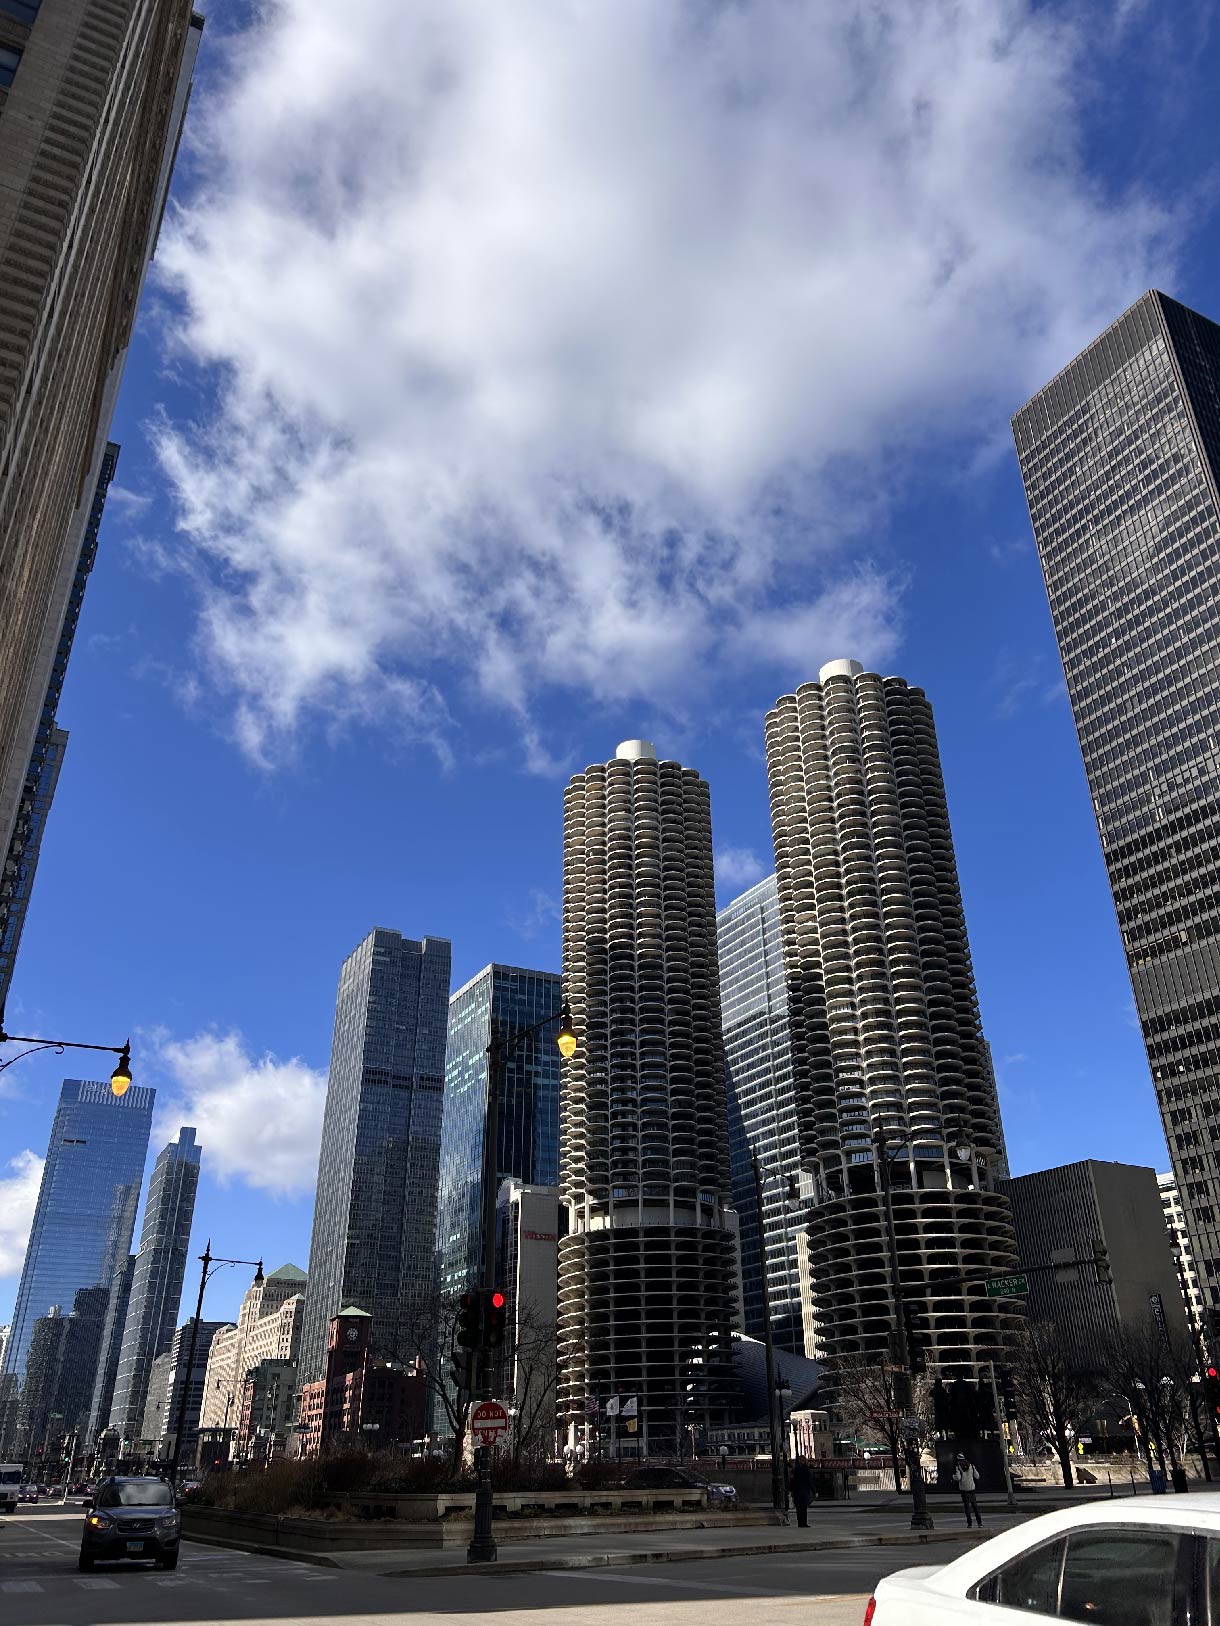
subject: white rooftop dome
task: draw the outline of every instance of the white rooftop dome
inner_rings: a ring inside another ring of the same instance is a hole
[[[616,749],[616,758],[630,761],[643,760],[656,760],[656,752],[655,747],[651,742],[640,739],[632,739],[620,743]]]
[[[854,677],[864,672],[864,665],[858,661],[844,658],[830,661],[822,666],[819,671],[818,682],[824,682],[833,677],[840,676]]]

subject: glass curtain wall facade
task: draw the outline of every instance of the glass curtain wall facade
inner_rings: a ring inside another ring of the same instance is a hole
[[[1016,448],[1134,993],[1182,1207],[1209,1312],[1220,1305],[1220,758],[1220,326],[1154,290],[1144,296],[1012,419]]]
[[[633,1449],[646,1455],[677,1452],[690,1437],[727,1423],[736,1399],[730,1335],[737,1311],[736,1224],[729,1203],[727,1100],[718,972],[709,788],[699,774],[673,761],[659,762],[647,741],[628,741],[607,764],[592,765],[568,783],[564,817],[563,980],[579,1042],[575,1055],[563,1064],[560,1119],[560,1187],[568,1224],[559,1244],[559,1404],[570,1442],[593,1444],[602,1407],[616,1396],[637,1399]]]
[[[762,1285],[763,1235],[773,1337],[778,1347],[805,1354],[797,1239],[798,1219],[789,1200],[789,1177],[799,1183],[802,1169],[799,1121],[796,1111],[776,880],[772,874],[717,913],[721,999],[727,1080],[731,1191],[740,1226],[744,1332],[757,1339],[764,1335],[764,1301]],[[764,1177],[761,1237],[751,1159],[757,1150]]]
[[[409,940],[396,931],[377,928],[357,947],[341,969],[320,1154],[301,1349],[302,1382],[322,1376],[330,1320],[343,1306],[356,1305],[373,1317],[373,1337],[380,1354],[406,1360],[415,1355],[420,1323],[434,1294],[438,1177],[452,948],[445,939]]]
[[[152,1360],[168,1351],[177,1321],[200,1171],[201,1152],[192,1127],[181,1128],[176,1142],[169,1143],[157,1158],[147,1193],[143,1226],[121,1346],[109,1424],[124,1437],[135,1438],[143,1415]]]
[[[543,1021],[561,1008],[561,978],[555,973],[491,964],[451,996],[445,1071],[444,1120],[441,1148],[437,1245],[441,1289],[445,1294],[460,1293],[477,1278],[481,1269],[482,1159],[487,1093],[487,1051],[494,1022],[504,1037]],[[497,1154],[497,1186],[509,1176],[529,1185],[557,1185],[560,1056],[555,1041],[558,1021],[508,1049],[500,1103]]]
[[[86,1428],[87,1443],[94,1444],[99,1433],[107,1427],[113,1396],[135,1269],[136,1255],[131,1254],[115,1272],[111,1280],[99,1354],[99,1359]]]
[[[897,1306],[888,1255],[883,1176],[873,1138],[881,1132],[893,1193],[900,1294],[921,1307],[922,1350],[929,1367],[971,1369],[994,1356],[1019,1323],[1014,1302],[986,1298],[982,1279],[1015,1270],[1017,1255],[1009,1205],[996,1183],[1007,1174],[994,1077],[983,1037],[931,706],[922,690],[841,659],[822,667],[818,680],[780,699],[765,720],[782,941],[802,1156],[814,1185],[807,1234],[817,1357],[883,1357],[895,1348]],[[974,1153],[964,1164],[954,1150],[963,1137]]]
[[[78,1288],[109,1284],[130,1248],[151,1127],[156,1090],[133,1085],[120,1099],[114,1096],[108,1083],[65,1079],[53,1123],[30,1238],[21,1275],[5,1359],[5,1371],[22,1376],[35,1321],[54,1305],[72,1305]]]

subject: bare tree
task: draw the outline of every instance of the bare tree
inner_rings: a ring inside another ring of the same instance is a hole
[[[913,1379],[910,1408],[903,1404],[903,1376],[892,1363],[862,1355],[847,1355],[837,1358],[825,1379],[834,1410],[841,1422],[852,1431],[886,1445],[896,1491],[903,1489],[903,1461],[909,1451],[915,1462],[933,1434],[931,1390],[926,1378]]]
[[[1145,1323],[1123,1323],[1106,1343],[1102,1352],[1104,1375],[1108,1386],[1128,1403],[1150,1469],[1153,1449],[1162,1472],[1180,1466],[1189,1435],[1190,1397],[1189,1383],[1193,1367],[1192,1352],[1182,1339],[1174,1339],[1151,1314]]]
[[[423,1303],[404,1329],[406,1345],[419,1363],[418,1369],[425,1380],[429,1397],[438,1402],[450,1428],[452,1439],[452,1465],[455,1475],[460,1472],[471,1401],[470,1389],[454,1379],[455,1361],[455,1333],[459,1302],[459,1296],[436,1293]]]
[[[557,1422],[557,1388],[558,1370],[556,1328],[553,1321],[543,1320],[528,1309],[517,1316],[509,1368],[513,1375],[513,1411],[511,1444],[514,1466],[525,1460],[545,1459],[554,1450]]]
[[[1062,1471],[1065,1487],[1074,1483],[1071,1453],[1071,1434],[1080,1420],[1090,1415],[1100,1393],[1097,1369],[1084,1360],[1076,1344],[1051,1322],[1029,1322],[1012,1349],[1011,1362],[1024,1411],[1039,1431],[1051,1436]]]

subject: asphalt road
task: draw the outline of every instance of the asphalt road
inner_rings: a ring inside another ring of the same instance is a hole
[[[175,1626],[179,1623],[259,1622],[271,1626],[430,1626],[457,1626],[494,1612],[509,1626],[573,1626],[588,1626],[594,1609],[630,1609],[633,1626],[707,1626],[711,1605],[730,1607],[737,1626],[860,1626],[869,1592],[878,1576],[915,1563],[946,1562],[966,1549],[964,1544],[797,1553],[587,1570],[397,1580],[184,1543],[177,1571],[166,1573],[147,1565],[102,1566],[89,1576],[76,1570],[82,1510],[43,1503],[0,1522],[0,1620],[7,1626]]]

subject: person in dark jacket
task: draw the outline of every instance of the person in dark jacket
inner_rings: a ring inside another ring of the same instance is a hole
[[[796,1509],[798,1527],[807,1528],[807,1511],[813,1496],[813,1482],[809,1466],[803,1457],[798,1456],[792,1470],[790,1480],[790,1491],[793,1503]]]

